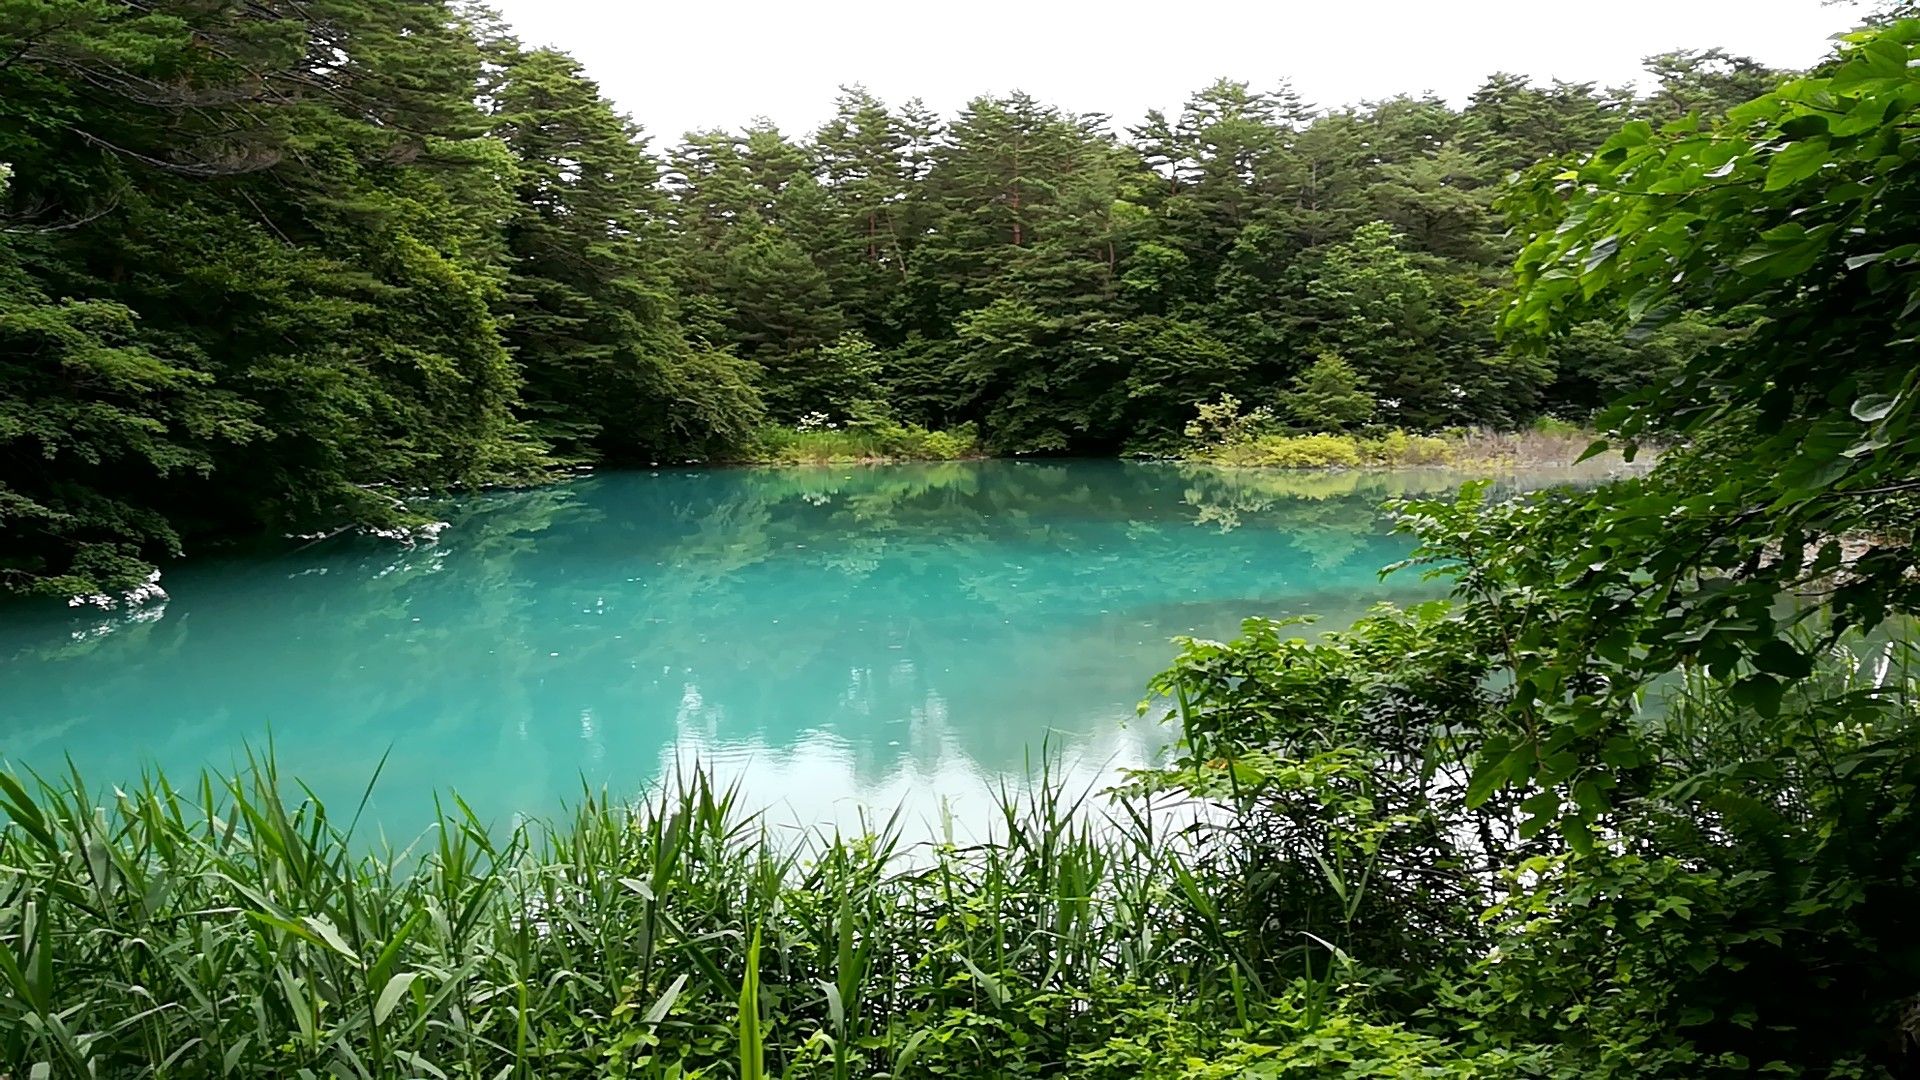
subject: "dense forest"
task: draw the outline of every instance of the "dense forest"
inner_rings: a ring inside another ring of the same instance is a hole
[[[497,830],[456,799],[413,847],[371,853],[351,808],[326,809],[260,758],[244,776],[118,785],[0,774],[0,1068],[18,1076],[870,1078],[1613,1077],[1920,1077],[1920,660],[1910,639],[1919,607],[1920,19],[1878,18],[1798,76],[1712,53],[1661,57],[1648,96],[1493,78],[1464,109],[1413,99],[1329,112],[1226,82],[1122,135],[1019,96],[976,101],[949,124],[849,92],[836,120],[803,144],[769,130],[695,135],[659,161],[565,56],[519,49],[494,19],[429,2],[0,0],[0,152],[9,180],[0,254],[0,501],[10,588],[65,590],[133,582],[182,541],[249,529],[405,525],[414,492],[539,474],[569,462],[725,458],[782,423],[973,425],[1000,452],[1149,449],[1224,394],[1292,411],[1300,428],[1358,423],[1357,394],[1405,429],[1575,413],[1629,455],[1658,440],[1658,464],[1589,489],[1399,502],[1395,519],[1451,596],[1317,635],[1253,618],[1236,641],[1186,641],[1148,704],[1177,730],[1176,756],[1097,799],[1048,781],[1006,792],[990,840],[906,849],[888,821],[865,836],[775,834],[697,772],[637,806],[587,791],[566,820]]]
[[[68,595],[125,589],[146,579],[154,561],[226,536],[417,525],[417,493],[529,479],[577,464],[744,460],[779,425],[959,429],[993,453],[1163,452],[1176,445],[1197,404],[1229,395],[1310,428],[1512,426],[1544,413],[1580,419],[1616,394],[1668,371],[1717,332],[1711,317],[1678,318],[1631,342],[1595,320],[1543,350],[1518,350],[1494,339],[1501,286],[1518,245],[1493,207],[1508,178],[1538,162],[1596,144],[1624,121],[1710,117],[1773,86],[1779,74],[1715,50],[1652,58],[1649,93],[1491,75],[1462,109],[1428,97],[1320,109],[1289,90],[1222,80],[1132,127],[1059,110],[1022,93],[977,98],[952,118],[848,88],[821,129],[798,139],[764,125],[650,141],[565,53],[524,47],[486,10],[437,2],[206,3],[12,0],[0,19],[0,590]]]

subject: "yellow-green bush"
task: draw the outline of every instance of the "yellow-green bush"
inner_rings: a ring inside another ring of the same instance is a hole
[[[1396,429],[1377,438],[1362,440],[1360,450],[1369,463],[1390,466],[1444,465],[1452,463],[1456,457],[1456,446],[1454,441],[1436,436],[1412,434]]]
[[[1201,456],[1206,460],[1225,465],[1309,469],[1322,468],[1355,467],[1363,464],[1359,443],[1352,436],[1330,435],[1267,435],[1213,448]]]
[[[973,425],[963,425],[948,431],[934,431],[914,425],[887,422],[844,427],[814,427],[803,430],[785,427],[771,427],[761,430],[747,461],[764,464],[821,464],[876,461],[923,461],[952,460],[980,456],[981,450],[977,431]]]
[[[1396,429],[1368,437],[1325,434],[1301,435],[1258,435],[1235,441],[1198,446],[1183,456],[1188,460],[1228,466],[1300,469],[1430,467],[1476,468],[1505,465],[1571,465],[1592,437],[1578,429],[1560,425],[1510,433],[1464,430],[1437,435],[1411,433]]]
[[[1301,469],[1348,468],[1367,466],[1439,466],[1453,463],[1458,455],[1455,442],[1449,439],[1394,430],[1378,437],[1362,439],[1347,435],[1320,434],[1304,435],[1268,435],[1212,447],[1197,455],[1210,462],[1223,465]]]

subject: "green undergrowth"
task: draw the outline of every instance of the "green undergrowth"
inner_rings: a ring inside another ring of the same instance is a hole
[[[948,430],[931,430],[915,425],[891,422],[837,427],[816,426],[807,428],[771,426],[760,429],[744,457],[745,463],[768,464],[831,464],[835,463],[957,460],[981,457],[984,453],[976,428],[967,424]]]
[[[1261,434],[1231,441],[1198,446],[1184,455],[1189,460],[1224,466],[1311,469],[1436,467],[1471,469],[1491,467],[1551,467],[1573,465],[1594,440],[1594,436],[1572,425],[1549,424],[1518,432],[1468,431],[1422,434],[1393,430],[1374,435],[1332,434]]]
[[[1281,426],[1272,408],[1264,406],[1248,409],[1234,395],[1222,395],[1217,401],[1197,403],[1195,419],[1184,428],[1188,441],[1178,454],[1186,460],[1224,466],[1305,469],[1444,467],[1467,469],[1570,466],[1584,459],[1596,436],[1579,425],[1543,417],[1526,429],[1505,431],[1482,428],[1453,428],[1435,434],[1413,433],[1396,428],[1365,427],[1347,431],[1315,432]]]
[[[740,807],[737,794],[692,773],[632,810],[588,792],[570,818],[498,835],[458,801],[407,851],[369,855],[367,841],[262,763],[232,780],[204,776],[182,790],[161,778],[107,792],[0,776],[8,825],[0,842],[0,1071],[22,1076],[658,1077],[1229,1076],[1336,1069],[1363,1076],[1506,1075],[1523,1055],[1460,1044],[1384,1022],[1325,950],[1275,968],[1222,916],[1246,884],[1205,854],[1205,836],[1165,831],[1141,803],[1074,800],[1047,778],[1003,799],[989,842],[906,847],[891,823],[863,836],[773,834]]]
[[[1446,465],[1454,461],[1455,449],[1451,442],[1437,437],[1408,434],[1396,431],[1378,438],[1362,438],[1350,435],[1318,434],[1293,435],[1271,434],[1206,448],[1191,456],[1198,461],[1227,466],[1289,468],[1307,469]]]

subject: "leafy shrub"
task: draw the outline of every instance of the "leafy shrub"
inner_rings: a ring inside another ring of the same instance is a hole
[[[1576,437],[1589,434],[1581,425],[1551,416],[1541,416],[1536,419],[1531,426],[1532,431],[1540,435],[1567,437]]]
[[[1204,459],[1221,465],[1309,469],[1318,468],[1357,467],[1363,462],[1359,444],[1353,437],[1337,435],[1266,435],[1239,442],[1224,444],[1206,452]]]
[[[889,420],[881,420],[843,426],[827,420],[797,428],[779,427],[762,428],[746,461],[767,464],[819,464],[853,462],[954,460],[979,456],[981,449],[977,428],[969,423],[942,432]]]
[[[1320,1076],[1382,1080],[1492,1080],[1541,1076],[1552,1055],[1540,1048],[1518,1053],[1503,1049],[1466,1049],[1400,1025],[1372,1023],[1357,1017],[1341,1015],[1311,1029],[1292,1033],[1282,1041],[1231,1041],[1208,1057],[1188,1057],[1174,1069],[1145,1071],[1140,1075],[1178,1080],[1259,1080]]]
[[[1454,463],[1459,448],[1455,441],[1432,435],[1410,434],[1395,428],[1380,437],[1363,440],[1360,444],[1361,452],[1369,463],[1390,466],[1438,466]]]
[[[1375,397],[1367,391],[1364,380],[1347,360],[1335,353],[1322,353],[1293,382],[1291,392],[1285,396],[1286,411],[1307,431],[1347,431],[1366,423],[1374,414],[1376,407]]]
[[[1196,403],[1196,418],[1184,427],[1187,437],[1203,445],[1219,447],[1234,447],[1248,442],[1270,431],[1274,420],[1272,410],[1264,405],[1242,413],[1242,400],[1231,394],[1222,394],[1217,401]]]
[[[1459,445],[1448,439],[1393,430],[1375,438],[1359,438],[1348,435],[1259,435],[1206,448],[1194,456],[1216,465],[1308,469],[1449,465],[1459,458]]]
[[[1084,1080],[1240,1080],[1244,1078],[1341,1076],[1384,1078],[1501,1078],[1552,1075],[1555,1055],[1543,1048],[1503,1049],[1449,1040],[1371,1015],[1354,997],[1328,1002],[1324,983],[1296,979],[1223,1036],[1159,1003],[1122,1005],[1113,1010],[1115,1033],[1102,1046],[1076,1051],[1069,1075]]]

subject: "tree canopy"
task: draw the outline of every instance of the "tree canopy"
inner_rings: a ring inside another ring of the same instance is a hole
[[[1648,94],[1493,75],[1462,109],[1426,97],[1317,109],[1291,90],[1221,80],[1124,131],[1018,92],[977,98],[950,119],[849,86],[820,130],[798,139],[767,125],[694,133],[657,149],[565,53],[523,47],[495,14],[444,0],[233,4],[15,0],[0,5],[0,477],[0,588],[65,595],[126,588],[182,549],[265,530],[302,534],[418,524],[418,493],[533,478],[556,466],[739,458],[763,426],[813,415],[938,427],[974,424],[991,452],[1155,452],[1175,444],[1196,403],[1229,394],[1284,416],[1417,427],[1520,424],[1543,412],[1583,417],[1608,396],[1683,365],[1718,333],[1708,318],[1641,349],[1596,316],[1575,341],[1539,355],[1495,340],[1493,298],[1519,240],[1500,231],[1493,203],[1511,173],[1596,142],[1628,118],[1652,125],[1715,115],[1777,79],[1755,62],[1717,52],[1656,56]]]

